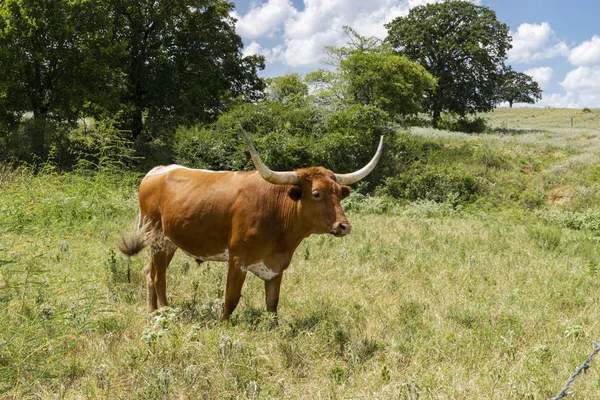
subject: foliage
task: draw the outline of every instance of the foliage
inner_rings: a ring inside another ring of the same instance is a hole
[[[211,121],[239,95],[250,101],[260,97],[264,84],[256,75],[257,70],[264,67],[262,57],[254,56],[243,57],[241,51],[243,44],[241,39],[235,32],[234,18],[229,14],[234,4],[221,0],[182,0],[166,3],[153,1],[111,0],[107,11],[114,19],[114,33],[118,46],[127,49],[116,57],[114,67],[121,71],[125,79],[121,100],[130,120],[129,127],[135,139],[142,132],[144,112],[150,120],[168,120],[173,124]]]
[[[376,106],[387,112],[391,117],[411,115],[421,111],[424,93],[429,90],[435,91],[435,79],[419,65],[410,61],[405,57],[398,57],[390,51],[377,53],[354,53],[340,62],[340,70],[347,83],[347,95],[352,101],[360,104]]]
[[[29,151],[43,159],[48,151],[46,135],[53,130],[54,124],[66,121],[73,122],[89,109],[89,103],[106,101],[107,89],[111,74],[103,68],[107,56],[97,49],[107,43],[96,33],[101,30],[95,14],[101,15],[94,1],[77,1],[55,0],[42,2],[30,0],[7,0],[0,5],[0,119],[7,131],[16,126],[25,112],[33,112],[33,121],[27,125],[31,135],[27,138]]]
[[[411,9],[407,15],[398,17],[386,25],[388,32],[387,42],[393,46],[397,53],[419,63],[439,81],[436,91],[429,94],[424,104],[431,113],[434,127],[443,111],[453,112],[461,116],[472,113],[491,110],[496,103],[496,96],[504,68],[504,61],[511,44],[508,26],[498,21],[495,12],[486,7],[477,5],[467,1],[450,1],[420,6]]]
[[[404,117],[415,114],[421,110],[423,98],[425,91],[435,89],[435,79],[420,66],[403,57],[396,57],[390,47],[376,38],[363,37],[349,27],[345,27],[345,31],[349,38],[348,45],[340,47],[328,47],[327,50],[332,64],[337,66],[336,72],[322,69],[308,74],[305,79],[314,89],[313,97],[318,104],[334,105],[334,109],[339,109],[348,104],[359,104],[378,107],[387,113],[391,117]]]
[[[512,109],[513,103],[525,103],[532,104],[541,99],[542,97],[542,91],[537,82],[533,81],[532,77],[524,73],[517,72],[509,69],[504,75],[500,88],[500,92],[498,101],[507,101]]]
[[[242,105],[223,115],[215,123],[203,128],[178,128],[174,143],[175,161],[188,166],[221,170],[236,170],[255,169],[237,128],[240,123],[251,133],[256,147],[266,164],[274,170],[291,170],[309,166],[320,165],[340,173],[350,172],[358,169],[367,163],[373,155],[381,135],[385,135],[386,152],[378,167],[364,182],[363,190],[372,190],[394,171],[394,133],[387,127],[388,115],[377,107],[358,105],[352,105],[335,112],[329,113],[309,103],[302,106],[266,101],[256,104]]]
[[[464,117],[457,117],[451,114],[445,114],[439,119],[437,128],[454,132],[475,133],[483,133],[487,131],[488,127],[485,119],[481,117],[475,117],[471,119]]]
[[[101,121],[114,120],[113,115],[119,115],[117,130],[131,133],[130,139],[138,139],[144,127],[148,127],[145,142],[172,133],[177,125],[213,121],[219,113],[240,102],[261,98],[264,83],[256,74],[264,65],[264,59],[258,56],[242,57],[242,40],[235,32],[235,22],[230,13],[234,4],[223,0],[180,0],[164,3],[153,1],[112,0],[108,1],[60,0],[43,1],[21,0],[7,0],[0,5],[0,136],[12,136],[26,113],[31,112],[33,122],[28,123],[28,151],[44,160],[52,144],[48,139],[57,124],[70,123],[73,127],[77,120],[92,116]]]
[[[301,103],[305,101],[309,91],[307,85],[303,82],[300,74],[296,73],[289,73],[278,77],[268,78],[266,81],[267,86],[266,91],[266,98],[272,101],[284,103]]]
[[[455,205],[472,202],[479,195],[480,189],[474,177],[467,173],[456,169],[444,168],[437,168],[429,166],[418,165],[414,165],[407,173],[394,177],[387,178],[384,193],[397,198],[404,198],[410,200],[427,200]]]

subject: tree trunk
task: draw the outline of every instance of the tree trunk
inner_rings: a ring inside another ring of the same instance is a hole
[[[131,129],[132,137],[134,140],[138,138],[141,134],[143,129],[143,118],[142,109],[139,107],[135,107],[135,108],[132,115],[131,125]]]
[[[38,156],[44,161],[46,157],[45,135],[47,118],[47,110],[44,104],[44,90],[42,84],[42,73],[38,64],[34,65],[33,89],[31,96],[31,107],[33,114],[33,126],[30,132],[29,132],[31,144],[30,150],[32,154]]]
[[[33,126],[30,132],[31,150],[32,155],[35,155],[39,157],[44,161],[47,155],[45,143],[45,132],[47,128],[47,118],[46,114],[39,109],[35,110],[34,108],[33,113]]]
[[[513,101],[511,100],[509,100],[509,107],[512,108],[513,106]]]
[[[433,110],[432,119],[432,125],[434,129],[438,129],[438,125],[441,114],[440,110],[439,109],[435,109]]]

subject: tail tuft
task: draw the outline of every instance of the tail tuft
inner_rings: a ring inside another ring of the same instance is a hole
[[[143,229],[133,233],[123,235],[120,240],[117,244],[119,251],[126,255],[130,257],[136,255],[146,247],[146,241],[144,236]]]

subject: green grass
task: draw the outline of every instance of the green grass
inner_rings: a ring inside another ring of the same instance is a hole
[[[550,127],[561,110],[543,116],[542,131],[477,136],[413,129],[417,140],[439,143],[445,151],[430,163],[448,163],[487,182],[490,188],[475,202],[466,206],[428,201],[404,203],[381,197],[352,196],[346,204],[354,232],[347,237],[313,236],[303,242],[283,280],[279,326],[264,313],[262,280],[248,277],[240,304],[228,326],[219,323],[226,271],[222,263],[197,264],[179,252],[168,270],[167,287],[171,307],[149,316],[145,309],[145,281],[142,271],[148,257],[147,250],[130,261],[114,251],[120,233],[132,230],[137,212],[136,189],[139,176],[105,173],[56,175],[0,170],[0,398],[125,398],[146,399],[197,398],[305,398],[547,399],[558,393],[570,375],[593,349],[592,341],[599,341],[600,279],[600,201],[594,189],[600,183],[593,159],[599,156],[598,131],[583,132]],[[578,398],[596,398],[600,389],[600,361],[594,360],[589,371],[571,386]],[[500,111],[513,120],[525,110]],[[132,282],[127,284],[127,268],[132,269]],[[522,200],[524,191],[532,198],[531,203]]]

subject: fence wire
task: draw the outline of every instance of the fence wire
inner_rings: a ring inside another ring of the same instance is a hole
[[[600,350],[600,343],[593,342],[596,347],[580,367],[572,374],[559,394],[555,397],[550,400],[559,400],[573,394],[575,392],[568,391],[570,385],[576,378],[579,375],[583,372],[585,373],[590,366],[590,364],[593,358]]]

